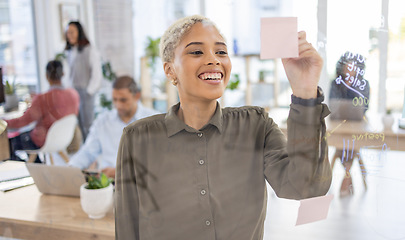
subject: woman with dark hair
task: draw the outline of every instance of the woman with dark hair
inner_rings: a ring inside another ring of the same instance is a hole
[[[85,139],[87,135],[94,118],[94,97],[101,84],[102,74],[101,69],[101,65],[97,51],[91,46],[82,26],[79,22],[73,21],[68,24],[66,32],[66,45],[65,49],[70,72],[69,77],[69,82],[78,92],[80,96],[79,124],[83,135],[83,139]]]

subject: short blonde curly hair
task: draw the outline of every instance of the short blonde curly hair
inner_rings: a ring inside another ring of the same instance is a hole
[[[163,62],[172,62],[174,55],[174,50],[179,44],[185,34],[188,33],[192,26],[199,22],[213,26],[217,29],[219,33],[225,41],[225,39],[223,35],[216,26],[214,22],[207,18],[203,16],[199,15],[194,15],[179,19],[170,26],[165,32],[161,38],[159,48],[160,46],[160,56]]]

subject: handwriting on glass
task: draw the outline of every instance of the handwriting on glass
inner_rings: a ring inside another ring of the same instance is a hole
[[[336,83],[345,85],[347,88],[355,92],[361,96],[362,98],[366,97],[359,91],[354,88],[357,87],[361,90],[364,91],[367,84],[366,80],[362,79],[366,71],[356,64],[360,63],[364,63],[365,59],[362,55],[358,54],[349,53],[347,57],[347,58],[352,61],[347,64],[347,70],[350,71],[346,73],[343,81],[343,77],[340,75],[335,79]],[[354,75],[350,74],[352,73],[356,74]]]

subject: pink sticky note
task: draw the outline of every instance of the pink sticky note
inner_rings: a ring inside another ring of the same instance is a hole
[[[260,59],[286,58],[293,58],[299,56],[298,49],[298,42],[297,21],[297,17],[277,17],[273,18],[261,18],[261,48]]]
[[[305,199],[300,201],[300,206],[298,211],[298,215],[296,225],[299,225],[313,222],[318,221],[325,219],[327,217],[330,204],[333,198],[333,195],[327,195],[325,196]]]

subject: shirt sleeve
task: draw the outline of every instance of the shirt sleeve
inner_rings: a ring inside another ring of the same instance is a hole
[[[91,67],[91,76],[87,89],[87,93],[91,95],[94,95],[98,90],[101,86],[102,76],[102,69],[100,60],[98,52],[92,47],[90,49],[90,59],[89,59]]]
[[[41,109],[41,101],[39,96],[38,96],[34,98],[32,103],[30,107],[24,112],[23,116],[22,116],[18,118],[8,120],[4,120],[7,122],[9,128],[20,128],[25,126],[29,124],[42,118],[43,115]]]
[[[96,159],[102,152],[100,139],[97,133],[102,130],[100,126],[100,122],[102,122],[101,117],[100,115],[100,119],[97,119],[91,127],[90,130],[88,137],[86,139],[85,143],[76,154],[72,156],[68,164],[68,165],[80,168],[81,169],[85,169],[89,167]]]
[[[287,121],[288,141],[286,140],[284,135],[275,123],[267,116],[265,116],[267,124],[266,128],[264,160],[264,173],[267,180],[279,197],[291,199],[301,199],[318,196],[326,194],[330,187],[332,174],[328,158],[327,146],[325,134],[325,123],[324,118],[330,113],[328,107],[324,104],[319,104],[315,106],[304,106],[297,104],[291,104],[289,116]]]
[[[124,128],[124,132],[121,138],[120,145],[118,151],[116,168],[115,191],[115,229],[116,239],[130,239],[139,240],[139,202],[134,170],[135,170],[135,162],[130,153],[130,147],[134,144],[131,140],[127,131]]]

